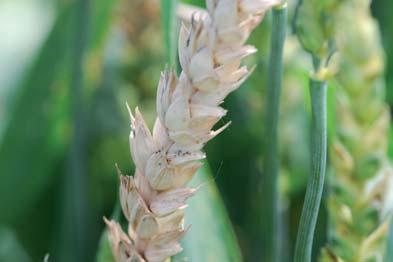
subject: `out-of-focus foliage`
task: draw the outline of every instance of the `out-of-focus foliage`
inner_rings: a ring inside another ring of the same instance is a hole
[[[76,11],[76,2],[72,1],[59,6],[57,19],[47,39],[31,65],[28,73],[15,93],[14,103],[8,113],[9,122],[6,127],[0,148],[1,190],[1,211],[0,222],[15,226],[22,243],[26,243],[26,250],[35,260],[56,246],[49,241],[59,237],[60,225],[55,221],[59,218],[56,212],[60,211],[62,186],[60,177],[65,173],[70,133],[69,87],[73,42],[75,25],[73,21]],[[92,7],[89,46],[89,54],[94,53],[96,57],[100,55],[100,51],[112,19],[111,6],[115,1],[106,1]],[[86,250],[86,253],[94,254],[94,250]]]
[[[32,208],[42,188],[48,186],[49,180],[53,178],[50,171],[56,164],[64,151],[67,138],[67,122],[69,118],[67,114],[67,90],[62,75],[66,65],[67,53],[69,56],[69,47],[66,43],[71,40],[70,23],[72,16],[72,6],[67,6],[62,10],[54,27],[26,78],[18,89],[14,103],[9,112],[10,120],[5,131],[0,148],[0,171],[2,183],[0,185],[1,198],[0,207],[2,211],[0,218],[2,222],[9,222],[19,216],[24,215],[28,208]],[[31,83],[35,83],[38,88],[32,88]],[[21,208],[15,209],[15,205]],[[12,190],[8,190],[11,186]]]

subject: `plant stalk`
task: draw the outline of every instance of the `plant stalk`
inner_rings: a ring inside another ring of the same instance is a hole
[[[83,59],[86,52],[88,40],[88,27],[90,16],[90,0],[80,0],[76,3],[74,29],[73,57],[71,73],[70,96],[70,103],[72,116],[73,136],[68,157],[68,162],[67,171],[64,184],[64,205],[62,227],[62,239],[63,243],[60,252],[59,261],[86,261],[88,254],[88,207],[86,190],[87,186],[86,175],[86,121],[85,116],[83,88],[84,77],[83,66]]]
[[[388,262],[389,262],[389,259],[393,258],[393,217],[391,217],[390,220],[388,236],[386,249],[385,260],[383,261]]]
[[[286,2],[276,6],[272,10],[272,31],[270,49],[269,71],[267,89],[265,116],[265,150],[263,168],[263,173],[264,177],[261,191],[263,195],[264,205],[262,209],[263,213],[261,217],[262,221],[261,226],[263,230],[264,242],[263,240],[262,251],[263,261],[280,261],[279,257],[280,229],[280,214],[278,177],[279,167],[278,138],[277,132],[278,127],[283,68],[283,52],[286,33],[287,6]]]
[[[296,244],[294,262],[307,262],[311,261],[311,257],[314,234],[322,195],[326,168],[327,134],[327,83],[324,81],[311,78],[310,81],[310,88],[312,112],[311,143],[311,173],[308,182],[305,199],[300,220]]]

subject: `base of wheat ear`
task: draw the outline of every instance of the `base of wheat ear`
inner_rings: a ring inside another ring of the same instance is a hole
[[[129,223],[127,235],[117,222],[105,220],[109,228],[109,238],[114,256],[117,262],[144,261],[162,261],[182,251],[179,240],[187,231],[184,226],[184,210],[187,201],[198,189],[185,187],[202,164],[201,160],[205,158],[205,154],[202,150],[204,144],[221,132],[229,125],[227,124],[216,130],[212,130],[213,126],[226,114],[226,110],[219,106],[227,95],[239,87],[252,71],[241,65],[241,59],[256,52],[255,46],[244,45],[251,32],[262,20],[266,11],[280,2],[276,0],[207,0],[207,13],[194,13],[189,28],[182,25],[179,35],[179,58],[182,70],[179,77],[172,71],[166,71],[161,74],[157,92],[157,117],[152,134],[148,128],[140,112],[137,107],[134,115],[129,108],[131,123],[130,143],[132,158],[136,167],[134,176],[123,176],[119,170],[120,182],[120,199],[123,212]]]

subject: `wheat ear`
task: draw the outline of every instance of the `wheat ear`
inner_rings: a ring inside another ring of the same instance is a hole
[[[330,241],[322,253],[320,261],[354,261],[358,262],[373,261],[383,261],[388,231],[388,224],[393,208],[392,196],[393,176],[393,169],[387,155],[388,135],[390,123],[389,107],[384,101],[383,95],[385,88],[383,77],[384,66],[382,45],[377,24],[371,14],[369,0],[346,0],[338,5],[337,21],[342,25],[336,34],[337,42],[337,48],[340,53],[340,67],[336,77],[337,85],[335,92],[336,99],[335,104],[336,134],[330,146],[330,157],[333,174],[331,181],[332,190],[329,196],[328,205],[330,224]]]
[[[135,111],[135,117],[130,111],[131,125],[130,143],[132,157],[137,168],[133,177],[120,175],[120,199],[123,212],[129,223],[128,234],[124,233],[117,222],[105,220],[109,227],[109,236],[116,261],[162,261],[182,251],[179,240],[185,233],[184,222],[184,209],[187,199],[193,195],[197,189],[185,187],[200,166],[205,155],[202,149],[205,143],[224,130],[228,124],[212,132],[213,126],[226,114],[226,110],[219,106],[227,95],[239,87],[252,71],[241,65],[241,59],[257,51],[254,46],[244,45],[250,33],[261,21],[266,11],[280,1],[276,0],[207,0],[207,13],[194,14],[189,28],[181,26],[179,38],[179,58],[182,70],[178,79],[173,71],[164,71],[158,84],[157,97],[157,118],[151,134],[138,108]]]

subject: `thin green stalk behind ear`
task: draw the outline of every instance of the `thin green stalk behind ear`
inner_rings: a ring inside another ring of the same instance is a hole
[[[307,187],[306,194],[300,221],[296,244],[294,262],[307,262],[311,261],[311,257],[313,240],[323,189],[326,166],[327,136],[327,107],[326,103],[327,93],[327,85],[325,81],[315,79],[311,78],[310,83],[310,88],[312,112],[311,145],[311,171]]]
[[[262,202],[264,206],[260,209],[263,211],[261,225],[263,232],[264,239],[262,249],[263,261],[280,261],[279,256],[279,237],[280,233],[279,226],[279,214],[280,210],[279,205],[279,195],[278,178],[279,164],[278,143],[277,132],[279,113],[279,108],[282,82],[283,66],[283,53],[286,31],[287,4],[285,2],[272,9],[273,17],[270,53],[269,70],[267,92],[266,100],[265,133],[265,150],[263,168],[263,174],[264,176],[262,186],[263,201]]]
[[[389,259],[393,257],[393,217],[391,218],[390,219],[389,231],[388,236],[386,249],[385,260],[383,261],[388,262],[389,262]]]
[[[177,45],[177,27],[176,12],[178,0],[161,0],[161,12],[163,27],[163,36],[166,50],[167,58],[166,60],[171,68],[176,66],[176,61],[177,53],[176,55]]]
[[[73,137],[68,157],[67,175],[64,184],[64,207],[62,218],[62,239],[65,243],[61,243],[60,253],[58,261],[69,261],[71,260],[82,261],[86,260],[87,254],[88,211],[88,207],[86,190],[87,186],[86,169],[86,138],[86,125],[83,90],[85,78],[83,64],[83,58],[87,51],[88,45],[88,36],[91,6],[95,1],[85,0],[80,0],[76,2],[75,20],[75,35],[73,51],[73,61],[71,75],[70,95],[72,115],[73,133]]]

